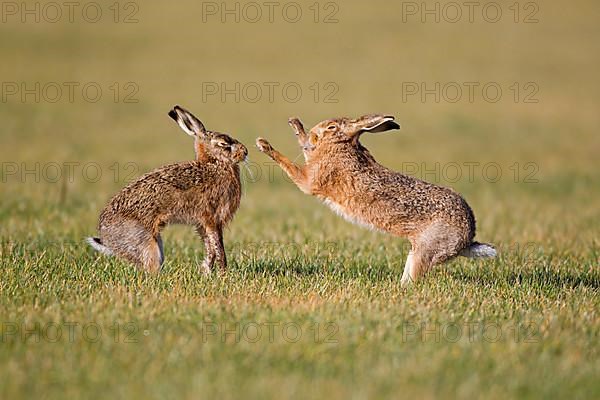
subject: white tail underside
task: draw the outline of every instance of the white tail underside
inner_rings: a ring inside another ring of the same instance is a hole
[[[462,256],[470,258],[489,258],[497,256],[497,252],[493,246],[487,244],[479,243],[473,243],[468,247],[462,250],[459,254]]]
[[[102,244],[98,238],[90,237],[86,238],[86,240],[91,247],[103,254],[107,255],[111,255],[113,254],[111,250]]]

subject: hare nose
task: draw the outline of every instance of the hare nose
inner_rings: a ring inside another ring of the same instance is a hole
[[[248,152],[247,148],[243,145],[241,144],[239,144],[235,146],[236,153],[243,155],[242,159],[243,158],[247,157],[248,153]]]

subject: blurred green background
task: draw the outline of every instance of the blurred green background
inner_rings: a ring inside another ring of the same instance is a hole
[[[182,104],[195,112],[209,128],[229,132],[252,148],[256,136],[265,136],[292,158],[299,153],[286,122],[289,116],[299,115],[308,127],[328,117],[381,112],[395,114],[404,130],[363,140],[382,164],[402,171],[417,163],[417,175],[458,162],[462,179],[454,183],[454,169],[425,177],[443,184],[451,184],[466,195],[492,239],[546,240],[567,230],[572,237],[592,239],[590,220],[598,217],[593,182],[598,176],[596,158],[600,148],[597,80],[598,50],[597,6],[593,1],[572,3],[536,2],[537,9],[519,3],[519,21],[538,19],[538,23],[515,23],[514,5],[500,2],[502,16],[499,22],[491,23],[493,8],[474,7],[472,22],[464,6],[459,22],[449,24],[455,14],[445,3],[438,4],[439,13],[420,15],[421,11],[434,9],[436,3],[384,2],[296,3],[303,14],[299,22],[289,23],[298,7],[279,2],[269,17],[269,8],[261,3],[236,3],[238,12],[220,14],[237,8],[234,4],[189,1],[166,6],[159,3],[94,3],[97,7],[74,6],[72,24],[65,5],[58,23],[50,23],[54,9],[40,2],[39,15],[29,15],[20,4],[16,15],[4,13],[1,34],[3,91],[1,160],[19,164],[17,174],[3,178],[4,200],[40,206],[38,194],[43,192],[43,205],[60,199],[61,185],[52,183],[53,170],[43,171],[44,162],[77,162],[74,182],[67,185],[66,203],[78,202],[96,211],[122,184],[108,168],[118,161],[121,180],[165,163],[192,158],[192,145],[165,114],[173,104]],[[304,204],[322,210],[316,201],[303,197],[289,184],[274,186],[265,179],[250,185],[239,214],[242,219],[258,208],[278,208],[280,197],[289,195],[290,212]],[[491,83],[503,89],[498,102],[485,101],[483,86]],[[267,159],[253,150],[249,159],[260,164],[265,177]],[[96,183],[94,169],[84,170],[87,162],[100,163],[103,175]],[[431,93],[423,99],[420,84],[433,91],[438,82],[439,103]],[[482,170],[488,163],[498,163],[502,177],[494,183],[495,169]],[[465,81],[478,83],[471,103]],[[52,83],[63,88],[57,103],[50,103],[56,92]],[[259,4],[262,15],[254,24],[253,4]],[[512,221],[501,226],[494,221],[498,213]],[[458,101],[453,102],[455,84],[464,89]],[[87,23],[93,19],[98,6],[103,14],[98,23]],[[35,91],[35,84],[40,83],[39,102],[26,89]],[[515,225],[539,227],[534,232],[515,229]],[[76,82],[72,103],[66,84]],[[420,85],[418,94],[407,93],[408,85]],[[40,180],[34,175],[23,176],[27,168],[39,171]],[[283,87],[292,84],[288,97],[298,102],[286,101]],[[304,221],[319,211],[301,210]],[[124,170],[126,162],[134,162],[138,171]],[[93,219],[78,221],[87,232]],[[468,162],[478,163],[470,180]],[[223,96],[221,84],[237,93]],[[271,103],[267,84],[275,86]],[[519,89],[518,102],[514,99],[516,82]],[[538,103],[525,103],[527,94]],[[296,97],[294,87],[301,87],[302,93]],[[263,90],[259,96],[254,90],[257,84]],[[219,93],[207,92],[216,85]],[[65,227],[51,226],[61,233]]]
[[[61,2],[3,2],[0,29],[2,100],[0,106],[0,229],[3,265],[0,312],[4,321],[74,319],[112,321],[118,318],[146,325],[158,317],[154,332],[205,318],[206,313],[225,323],[241,318],[276,319],[337,318],[349,346],[318,358],[319,346],[231,348],[220,342],[208,357],[224,375],[200,367],[203,349],[183,346],[173,332],[155,335],[150,346],[158,364],[176,356],[186,360],[176,387],[167,372],[147,370],[149,364],[122,361],[144,348],[93,349],[64,345],[78,357],[61,357],[63,347],[13,342],[1,346],[5,394],[57,395],[68,388],[76,395],[89,395],[96,388],[115,383],[131,369],[138,382],[109,392],[118,396],[155,393],[193,396],[204,393],[235,397],[237,387],[259,396],[298,396],[315,380],[309,394],[362,397],[407,394],[429,397],[439,395],[500,395],[503,391],[486,383],[496,379],[513,395],[534,396],[550,379],[545,395],[597,394],[598,352],[598,238],[600,223],[599,127],[600,5],[595,1],[477,2],[472,17],[464,4],[457,22],[454,2],[274,2],[272,16],[264,3],[179,2],[80,2],[70,10]],[[286,119],[298,115],[308,128],[326,118],[377,112],[395,114],[403,130],[361,139],[382,165],[458,189],[472,206],[478,219],[478,239],[506,249],[534,242],[538,258],[524,261],[512,252],[491,265],[456,260],[407,294],[397,288],[406,253],[405,242],[349,225],[290,183],[254,146],[255,137],[262,136],[293,160],[300,154]],[[241,206],[225,238],[231,261],[231,274],[214,282],[196,277],[195,266],[202,256],[202,244],[187,227],[171,227],[165,235],[167,262],[163,276],[148,279],[124,264],[99,258],[81,244],[82,238],[95,232],[97,217],[106,201],[129,180],[163,164],[193,158],[192,143],[165,114],[176,103],[193,111],[211,129],[230,133],[249,147],[252,177],[244,170],[245,188]],[[564,315],[558,329],[544,335],[576,358],[565,360],[562,352],[548,354],[541,343],[534,351],[509,343],[507,348],[468,350],[465,358],[440,345],[419,344],[401,361],[375,356],[395,346],[398,335],[382,321],[402,321],[419,315],[444,321],[464,316],[472,306],[459,303],[471,293],[491,298],[495,306],[471,312],[471,318],[510,321],[540,303],[535,318]],[[354,333],[370,326],[363,317],[375,306],[380,336],[365,339],[366,350],[358,357]],[[300,243],[301,255],[265,250],[263,243]],[[311,249],[324,242],[335,243],[333,259],[311,259]],[[56,372],[64,368],[82,369],[89,354],[96,354],[95,372],[83,371],[75,378]],[[516,379],[501,359],[505,353],[521,361],[534,376],[521,371]],[[511,301],[523,291],[513,281],[526,270],[527,301]],[[486,100],[485,85],[502,89],[497,101]],[[436,385],[427,386],[457,364],[459,372]],[[483,356],[489,363],[482,376],[471,375]],[[241,249],[252,244],[262,249],[248,259]],[[579,309],[587,314],[583,328],[573,312]],[[475,86],[472,102],[465,82]],[[422,85],[435,92],[422,98]],[[55,23],[56,3],[63,14]],[[221,84],[235,92],[223,95]],[[63,168],[57,180],[55,164]],[[70,164],[73,179],[65,179]],[[431,358],[442,351],[443,360]],[[70,100],[68,85],[75,86]]]

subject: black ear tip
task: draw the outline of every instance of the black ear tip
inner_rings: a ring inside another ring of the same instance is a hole
[[[177,117],[178,115],[174,108],[173,110],[169,111],[168,115],[174,120],[177,120]]]
[[[394,121],[391,121],[390,124],[390,129],[401,129],[400,125]]]

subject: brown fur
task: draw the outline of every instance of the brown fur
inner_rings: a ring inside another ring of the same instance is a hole
[[[233,217],[240,203],[241,195],[241,183],[238,163],[247,157],[247,147],[225,134],[206,130],[200,121],[184,109],[177,106],[168,114],[189,134],[195,137],[196,160],[164,166],[144,175],[124,188],[112,198],[99,217],[99,237],[90,241],[94,247],[106,253],[112,253],[152,272],[158,272],[164,259],[160,232],[167,224],[186,224],[194,226],[205,242],[206,254],[202,265],[204,273],[209,273],[215,261],[223,271],[226,267],[226,259],[223,242],[223,230]]]
[[[357,119],[340,118],[323,121],[306,133],[300,121],[294,118],[289,121],[304,152],[305,165],[300,168],[276,150],[263,138],[256,139],[258,148],[278,163],[300,189],[305,193],[317,196],[338,213],[353,222],[401,237],[407,237],[412,246],[402,279],[403,286],[424,274],[431,266],[442,263],[456,256],[462,251],[475,244],[475,220],[472,210],[463,198],[451,189],[439,186],[395,172],[379,164],[359,141],[362,132],[378,132],[399,128],[392,116],[376,115],[366,115]]]

